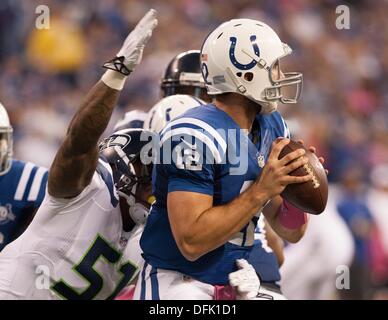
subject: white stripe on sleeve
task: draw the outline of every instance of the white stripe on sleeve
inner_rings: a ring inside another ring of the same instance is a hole
[[[25,165],[21,176],[15,193],[14,199],[17,200],[22,200],[23,196],[25,192],[26,187],[31,174],[31,172],[34,166],[32,163],[29,162],[25,164]]]
[[[284,136],[285,138],[289,138],[290,137],[290,133],[288,128],[283,118],[281,117],[282,122],[284,127]]]
[[[24,166],[22,174],[20,178],[18,186],[17,186],[14,198],[16,200],[22,200],[23,198],[24,193],[26,190],[27,184],[31,174],[31,172],[34,167],[34,166],[31,162],[27,162]]]
[[[42,181],[44,175],[47,171],[47,169],[40,167],[37,171],[34,177],[33,181],[27,200],[30,201],[36,201],[38,197]]]
[[[198,139],[206,145],[210,150],[215,160],[215,163],[220,164],[222,160],[221,154],[220,153],[213,141],[205,134],[200,131],[197,130],[192,128],[178,128],[170,131],[166,132],[160,142],[160,146],[162,146],[165,141],[169,139],[173,136],[175,135],[186,134],[193,136]],[[210,159],[207,159],[207,161],[210,161]]]
[[[183,118],[175,120],[174,120],[167,125],[163,130],[161,134],[161,136],[169,130],[173,126],[181,124],[191,124],[195,125],[199,127],[211,135],[217,142],[221,147],[224,154],[226,153],[227,144],[224,139],[221,135],[220,133],[207,123],[201,120],[194,118]]]

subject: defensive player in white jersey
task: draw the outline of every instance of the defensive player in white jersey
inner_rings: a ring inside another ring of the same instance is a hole
[[[117,132],[97,147],[100,136],[106,128],[117,100],[127,77],[141,61],[143,51],[157,23],[155,10],[150,10],[128,36],[116,57],[104,65],[108,69],[99,82],[91,90],[70,124],[67,135],[58,152],[51,167],[48,182],[48,194],[32,223],[23,235],[7,247],[0,255],[0,299],[113,299],[121,289],[136,275],[137,267],[125,251],[131,232],[131,215],[140,208],[146,207],[146,190],[141,190],[141,186],[149,184],[149,175],[146,167],[137,161],[141,149],[139,136],[144,130],[129,130]],[[37,271],[42,273],[37,279]]]
[[[132,198],[132,201],[136,204],[129,207],[133,209],[130,211],[131,218],[136,224],[132,231],[132,233],[127,245],[126,250],[133,260],[137,262],[137,265],[140,269],[144,262],[139,242],[149,211],[150,206],[153,202],[154,198],[151,194],[151,179],[143,180],[141,188],[146,191],[145,195],[147,196],[144,200],[147,202],[143,204],[136,202],[136,198]],[[139,129],[143,128],[147,113],[136,109],[125,113],[123,117],[114,125],[114,132],[123,130],[134,129]],[[131,300],[133,295],[135,284],[131,283],[123,289],[115,299],[118,300]],[[150,165],[147,170],[150,174],[152,170]],[[134,188],[131,193],[136,194],[136,190]],[[137,189],[137,184],[132,187]]]

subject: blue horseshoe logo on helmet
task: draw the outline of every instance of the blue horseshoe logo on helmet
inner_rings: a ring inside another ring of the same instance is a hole
[[[229,56],[231,61],[235,67],[241,70],[249,70],[256,66],[257,62],[257,61],[253,59],[250,63],[246,64],[242,64],[237,61],[235,55],[235,50],[237,41],[237,37],[230,37],[231,45],[229,51]],[[249,37],[252,44],[253,49],[256,56],[260,57],[260,51],[258,46],[256,42],[256,37],[257,36],[253,35]]]

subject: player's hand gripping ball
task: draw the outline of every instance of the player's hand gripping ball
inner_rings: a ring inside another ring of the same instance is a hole
[[[291,140],[282,150],[279,156],[279,160],[291,152],[301,148],[306,150],[304,157],[308,158],[308,163],[291,172],[290,175],[295,176],[303,176],[310,173],[312,176],[312,180],[303,183],[289,184],[282,193],[281,196],[296,207],[308,213],[318,215],[324,211],[327,203],[328,195],[328,181],[326,172],[318,157],[312,152],[304,147],[301,143]]]

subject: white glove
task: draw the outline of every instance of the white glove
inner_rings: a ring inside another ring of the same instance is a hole
[[[115,58],[104,64],[104,68],[110,69],[103,75],[102,80],[105,84],[112,88],[119,90],[123,88],[126,78],[135,68],[141,61],[144,48],[151,36],[153,30],[157,25],[158,21],[156,17],[157,13],[155,9],[150,9],[136,26],[129,34],[120,50],[117,54]]]
[[[158,21],[156,18],[156,10],[150,9],[127,37],[122,47],[118,53],[117,52],[117,57],[124,57],[123,64],[129,69],[127,70],[133,71],[134,69],[141,61],[144,48],[150,38],[152,34],[153,29],[157,26]]]
[[[257,275],[255,270],[252,265],[248,263],[245,259],[239,259],[235,261],[237,265],[240,270],[234,272],[229,274],[229,279],[230,285],[236,288],[237,292],[237,298],[240,300],[250,300],[254,299],[258,295],[260,288],[260,280]]]

